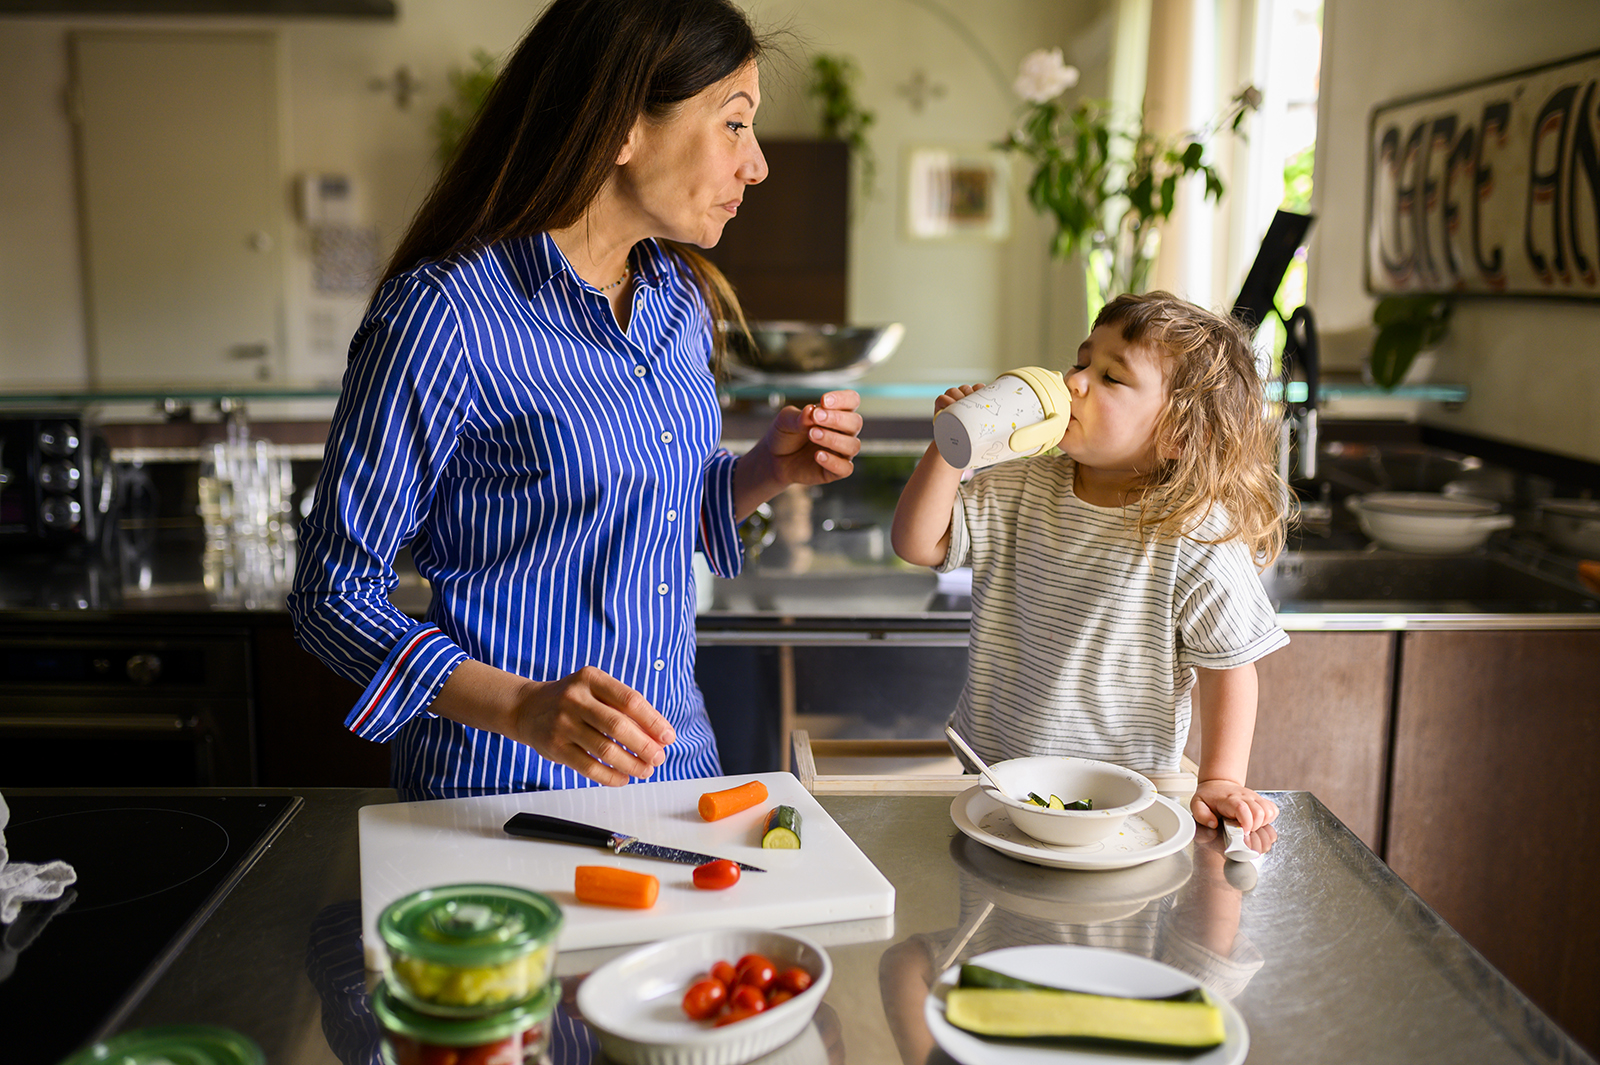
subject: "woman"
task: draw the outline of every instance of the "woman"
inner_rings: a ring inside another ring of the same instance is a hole
[[[743,321],[727,282],[687,244],[710,248],[766,165],[751,128],[761,98],[756,62],[762,47],[742,14],[728,0],[554,0],[510,58],[480,116],[403,238],[354,341],[290,603],[300,642],[366,690],[345,724],[360,736],[393,743],[392,777],[409,795],[437,795],[626,783],[632,778],[679,779],[720,773],[715,742],[695,679],[693,550],[703,549],[714,573],[735,575],[743,563],[736,524],[789,484],[819,484],[850,474],[861,422],[855,392],[833,392],[803,411],[785,407],[759,445],[738,459],[719,448],[720,412],[709,360],[722,354],[718,320]],[[422,623],[388,604],[395,554],[407,544],[434,597]]]

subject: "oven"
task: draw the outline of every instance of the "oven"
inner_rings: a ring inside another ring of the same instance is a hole
[[[250,673],[250,640],[247,630],[211,627],[188,630],[164,624],[155,632],[136,624],[28,626],[15,621],[0,628],[0,787],[245,787],[257,784]]]

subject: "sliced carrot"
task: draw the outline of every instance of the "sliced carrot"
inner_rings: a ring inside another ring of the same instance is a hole
[[[575,893],[580,902],[629,908],[646,909],[655,905],[659,892],[659,880],[652,875],[610,866],[577,866],[575,873]]]
[[[699,799],[698,812],[705,821],[715,821],[749,808],[766,800],[769,792],[761,781],[756,780],[721,791],[705,793]]]

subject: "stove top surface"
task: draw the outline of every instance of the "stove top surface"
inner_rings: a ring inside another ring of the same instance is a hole
[[[109,796],[28,795],[6,793],[12,817],[4,833],[12,861],[67,861],[78,877],[60,901],[26,904],[16,922],[0,929],[0,1032],[4,1032],[9,1065],[53,1065],[75,1049],[109,1033],[131,1010],[298,808],[302,800],[292,796],[229,796],[180,794]]]

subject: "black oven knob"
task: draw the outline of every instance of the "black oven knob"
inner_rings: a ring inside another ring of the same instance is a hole
[[[64,422],[51,426],[47,426],[40,430],[38,437],[38,446],[44,454],[59,456],[71,455],[79,448],[80,440],[77,431],[69,424]]]
[[[53,492],[66,493],[76,492],[81,482],[82,474],[77,466],[63,462],[42,463],[39,469],[39,483],[44,490]]]
[[[53,496],[43,500],[40,505],[39,515],[44,527],[54,531],[68,531],[78,526],[82,519],[82,506],[78,501],[69,497]]]
[[[161,661],[157,655],[141,653],[130,656],[125,667],[128,678],[138,685],[151,685],[159,678],[161,670]]]

